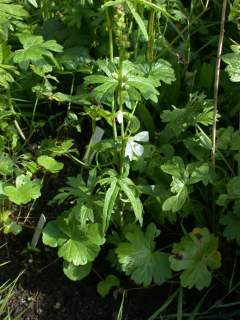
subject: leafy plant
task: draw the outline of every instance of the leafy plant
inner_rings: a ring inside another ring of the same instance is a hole
[[[205,287],[209,286],[212,277],[211,272],[215,269],[220,268],[221,264],[221,257],[219,251],[217,250],[218,246],[218,240],[215,236],[210,234],[206,228],[195,228],[192,232],[184,236],[178,244],[174,244],[172,252],[170,259],[171,268],[176,271],[183,271],[180,277],[182,286],[190,288],[195,286],[199,291]]]
[[[117,255],[123,271],[128,275],[138,284],[142,284],[146,286],[150,285],[152,281],[160,285],[168,279],[171,275],[167,254],[155,249],[155,245],[154,238],[159,235],[159,232],[154,224],[148,224],[145,234],[138,226],[133,226],[131,231],[126,232],[125,238],[129,242],[120,242],[116,250]]]

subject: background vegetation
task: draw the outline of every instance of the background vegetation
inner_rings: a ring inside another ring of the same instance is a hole
[[[28,250],[36,250],[41,232],[43,244],[55,248],[56,253],[63,262],[63,273],[73,281],[84,279],[101,264],[105,266],[97,290],[104,298],[114,287],[123,297],[118,319],[124,316],[124,298],[132,286],[145,287],[156,285],[168,287],[168,300],[148,319],[155,319],[165,314],[164,319],[198,319],[214,308],[222,308],[227,315],[224,319],[230,319],[227,307],[234,307],[231,315],[238,311],[239,277],[237,270],[240,239],[240,94],[239,90],[240,72],[239,18],[240,14],[240,1],[126,0],[107,1],[53,0],[28,0],[24,1],[0,0],[0,176],[0,216],[1,236],[4,241],[29,229],[34,236],[28,245]],[[220,288],[222,293],[218,306],[214,305],[201,315],[200,310],[209,292],[205,288]],[[206,291],[197,305],[184,305],[183,288]],[[174,304],[175,316],[167,314],[168,306]],[[232,300],[225,304],[226,296]]]

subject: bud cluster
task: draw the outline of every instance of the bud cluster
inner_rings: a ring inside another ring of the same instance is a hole
[[[127,49],[130,45],[126,32],[125,13],[123,5],[120,4],[115,7],[114,22],[114,27],[116,46],[117,44],[118,48]]]

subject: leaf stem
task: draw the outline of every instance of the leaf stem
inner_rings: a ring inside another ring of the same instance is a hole
[[[153,59],[153,55],[154,39],[154,27],[155,15],[155,11],[153,8],[150,12],[149,20],[148,25],[148,39],[149,37],[147,44],[146,56],[146,60],[148,63],[152,63]]]
[[[212,138],[212,158],[213,168],[215,168],[216,156],[216,134],[217,120],[218,102],[219,82],[220,78],[220,74],[221,58],[223,45],[224,37],[224,31],[226,14],[227,0],[223,0],[222,8],[222,12],[220,28],[219,40],[217,53],[216,66],[215,70],[214,91],[214,108],[213,117]]]

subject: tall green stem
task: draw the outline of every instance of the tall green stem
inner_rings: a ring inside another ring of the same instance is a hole
[[[123,112],[123,94],[122,90],[123,82],[123,65],[124,49],[120,47],[119,67],[118,74],[118,82],[119,80],[118,87],[118,96],[119,110],[122,114]],[[124,119],[123,119],[120,124],[121,128],[121,155],[120,172],[123,173],[123,168],[124,152],[124,148],[125,144],[124,139],[125,135],[124,128]]]
[[[109,11],[108,7],[105,7],[105,12],[107,24],[108,31],[109,43],[109,54],[111,62],[113,62],[114,53],[113,52],[113,34],[112,23],[110,18]]]
[[[109,8],[107,6],[105,9],[106,20],[107,22],[108,35],[109,41],[109,57],[111,62],[113,62],[114,57],[113,44],[113,32],[112,23],[109,12]],[[115,141],[117,138],[117,132],[115,116],[115,100],[113,97],[112,104],[112,114],[113,118],[112,122],[113,128],[113,134]]]
[[[150,12],[149,20],[148,25],[148,38],[146,54],[146,60],[148,63],[152,63],[153,59],[153,55],[154,39],[154,25],[155,15],[155,11],[153,8]]]

